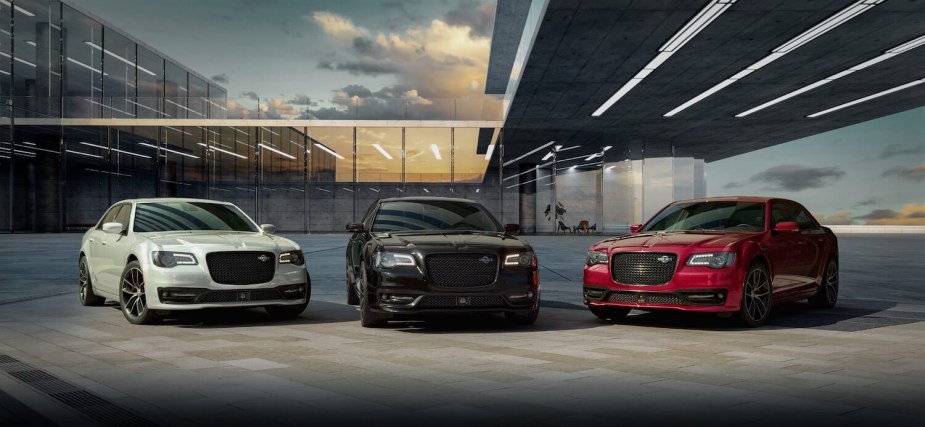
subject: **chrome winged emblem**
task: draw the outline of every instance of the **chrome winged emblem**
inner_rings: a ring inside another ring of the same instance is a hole
[[[658,261],[662,263],[667,263],[671,261],[671,257],[667,256],[668,255],[664,255],[656,259]]]
[[[257,259],[262,262],[267,262],[269,259],[268,255],[262,254],[258,256]]]
[[[479,261],[485,264],[489,264],[489,263],[493,262],[493,258],[487,255],[480,258]]]

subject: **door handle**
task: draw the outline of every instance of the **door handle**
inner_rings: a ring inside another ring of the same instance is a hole
[[[89,240],[90,244],[91,243],[95,242],[95,239],[91,238]]]
[[[104,246],[108,244],[104,241],[103,241],[100,243]]]
[[[798,245],[805,245],[806,243],[806,242],[801,240],[801,241],[798,242]]]

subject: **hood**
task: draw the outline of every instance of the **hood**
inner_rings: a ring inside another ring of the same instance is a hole
[[[151,233],[144,236],[152,243],[165,250],[173,250],[186,247],[198,247],[206,252],[238,250],[247,251],[265,251],[278,252],[282,250],[289,250],[299,248],[294,242],[284,238],[267,234],[248,232],[235,232],[219,231],[209,232],[198,231],[194,232],[165,232]]]
[[[387,248],[392,247],[407,247],[411,246],[424,247],[454,247],[461,250],[472,247],[515,248],[530,248],[524,242],[515,237],[505,235],[501,233],[485,233],[455,232],[449,231],[441,233],[401,234],[394,235],[390,234],[377,234],[376,238],[380,244]]]
[[[595,247],[606,247],[611,249],[626,248],[655,248],[674,247],[723,248],[750,238],[759,236],[759,233],[716,232],[702,231],[682,231],[680,232],[656,233],[643,233],[613,238],[599,242]]]

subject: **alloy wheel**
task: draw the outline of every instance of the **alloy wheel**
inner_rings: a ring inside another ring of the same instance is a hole
[[[81,301],[87,301],[87,294],[89,290],[89,271],[88,273],[86,262],[82,260],[79,264],[79,296]]]
[[[137,268],[132,268],[124,275],[121,288],[123,305],[123,310],[127,316],[134,318],[138,318],[144,315],[147,309],[144,285],[144,278],[142,272]]]
[[[827,265],[825,280],[825,295],[829,306],[834,306],[838,295],[838,268],[836,263],[832,262]]]
[[[770,307],[770,284],[767,275],[763,269],[757,268],[753,268],[749,273],[745,281],[744,291],[744,302],[747,315],[753,322],[760,322],[767,317]]]

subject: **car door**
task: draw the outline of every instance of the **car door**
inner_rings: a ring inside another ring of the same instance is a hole
[[[106,267],[106,260],[103,256],[106,245],[104,242],[111,240],[110,235],[106,233],[102,230],[102,225],[108,222],[115,222],[116,216],[122,208],[123,204],[119,204],[111,207],[103,216],[97,225],[90,232],[87,239],[86,256],[91,273],[93,281],[98,290],[106,290],[109,288],[102,282],[104,275],[100,274]]]
[[[808,292],[814,292],[819,260],[826,240],[826,236],[824,231],[821,226],[816,223],[812,216],[806,209],[799,205],[794,203],[793,209],[796,213],[795,218],[800,227],[800,234],[804,243],[802,243],[799,252],[800,258],[796,261],[798,265],[798,273],[801,277],[804,285],[804,290]]]
[[[362,222],[366,231],[362,232],[353,233],[348,241],[347,254],[347,264],[348,274],[359,275],[358,269],[360,265],[360,254],[369,238],[369,229],[372,225],[373,217],[376,211],[378,205],[378,201],[370,206],[367,212],[363,217]]]
[[[119,281],[127,259],[130,247],[129,228],[128,230],[132,209],[132,204],[121,204],[112,222],[116,222],[122,224],[123,229],[122,233],[118,234],[102,233],[100,239],[101,243],[99,248],[101,269],[98,274],[99,279],[104,287],[104,291],[115,293],[118,291]]]
[[[772,285],[772,291],[775,296],[783,296],[797,292],[805,283],[805,258],[808,251],[806,237],[800,232],[779,232],[773,231],[775,226],[781,222],[796,222],[798,212],[793,205],[784,201],[772,201],[771,206],[771,231],[769,235],[768,251],[772,264],[771,268],[773,276]]]

